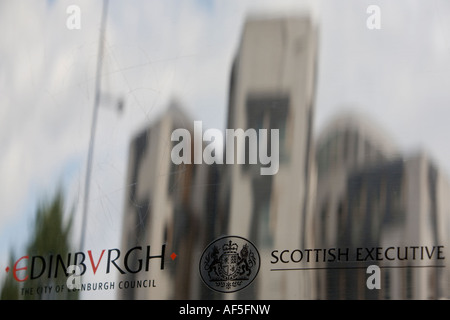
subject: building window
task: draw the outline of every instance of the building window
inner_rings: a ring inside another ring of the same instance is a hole
[[[246,106],[247,116],[247,128],[255,129],[258,133],[260,129],[268,129],[268,150],[271,150],[271,133],[270,129],[279,129],[279,150],[280,164],[289,160],[289,148],[286,147],[287,141],[287,124],[289,109],[289,98],[286,96],[279,97],[271,96],[263,97],[251,96],[247,98]],[[248,164],[248,157],[249,147],[247,143],[245,152],[246,156],[246,164]]]

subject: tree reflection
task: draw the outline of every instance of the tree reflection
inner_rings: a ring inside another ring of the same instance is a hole
[[[65,202],[63,193],[60,189],[50,201],[44,201],[38,206],[33,227],[26,251],[27,256],[39,256],[46,257],[52,254],[59,254],[66,257],[70,250],[70,232],[72,225],[72,214],[70,214],[70,219],[65,221],[64,216]],[[0,299],[78,299],[78,292],[70,292],[67,290],[63,290],[56,292],[55,288],[66,284],[67,279],[67,275],[61,271],[56,278],[43,276],[33,280],[29,277],[25,282],[19,282],[14,279],[12,268],[18,258],[11,253],[9,264],[10,269],[4,282],[1,288]],[[33,294],[23,294],[22,290],[29,287],[35,289]],[[49,288],[52,287],[52,290],[42,290],[39,292],[36,288]],[[27,273],[30,272],[28,267]]]

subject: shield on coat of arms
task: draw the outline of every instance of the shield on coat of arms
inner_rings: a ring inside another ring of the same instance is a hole
[[[221,256],[220,261],[220,263],[221,273],[228,279],[233,276],[236,272],[238,268],[237,264],[238,260],[238,254],[236,253],[225,253]]]

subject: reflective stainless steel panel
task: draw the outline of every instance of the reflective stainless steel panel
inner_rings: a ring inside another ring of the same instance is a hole
[[[0,198],[0,294],[2,299],[271,299],[278,300],[339,299],[446,299],[450,297],[448,234],[450,224],[447,106],[450,102],[448,41],[450,4],[436,0],[431,6],[419,1],[370,2],[304,1],[253,2],[249,1],[139,1],[132,4],[115,1],[70,3],[47,1],[1,3],[0,28],[7,31],[0,39],[0,140],[2,144]]]

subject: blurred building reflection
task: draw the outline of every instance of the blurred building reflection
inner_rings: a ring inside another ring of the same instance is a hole
[[[343,200],[346,196],[347,181],[350,175],[360,168],[396,157],[397,153],[396,149],[388,138],[384,135],[383,131],[363,116],[351,113],[337,115],[319,135],[316,145],[316,158],[318,178],[314,220],[314,226],[316,247],[323,248],[338,247],[338,233],[341,229],[343,216]],[[337,293],[333,295],[334,289],[346,287],[336,285],[329,287],[337,279],[335,270],[326,270],[317,272],[321,275],[317,278],[318,298],[338,298]]]
[[[321,135],[317,144],[318,186],[316,204],[315,227],[317,244],[322,247],[363,248],[383,247],[432,246],[445,244],[447,240],[448,227],[449,202],[445,196],[449,190],[445,177],[424,153],[406,157],[399,154],[380,130],[374,130],[373,124],[360,117],[346,115],[334,120]],[[448,297],[448,272],[441,268],[410,268],[414,262],[410,254],[409,259],[397,260],[382,271],[382,290],[368,290],[365,284],[367,262],[358,262],[351,264],[352,268],[324,270],[318,278],[317,285],[319,293],[318,298],[329,299],[423,299]]]
[[[214,182],[208,183],[214,173],[214,166],[186,164],[175,165],[171,160],[172,141],[170,136],[174,129],[184,128],[193,133],[192,122],[178,104],[174,102],[166,113],[136,136],[130,145],[125,212],[123,224],[122,248],[151,245],[153,255],[160,255],[161,247],[165,243],[165,268],[169,272],[161,272],[158,265],[148,272],[125,275],[123,280],[131,281],[136,280],[157,279],[157,287],[149,290],[133,289],[119,291],[119,297],[125,299],[185,299],[198,296],[199,285],[194,253],[203,250],[202,233],[206,231],[207,220],[204,216],[206,212],[211,212],[209,220],[214,219],[215,203],[214,199],[207,199],[208,195],[214,195]],[[169,258],[172,252],[177,254],[176,261]]]
[[[196,269],[198,259],[204,247],[220,234],[231,234],[243,236],[255,243],[262,256],[268,256],[273,247],[296,247],[307,243],[306,230],[312,221],[312,184],[314,180],[312,133],[317,51],[317,39],[316,28],[308,17],[283,19],[249,19],[245,24],[239,50],[232,67],[230,80],[227,128],[279,129],[280,143],[279,172],[272,176],[260,175],[260,164],[229,165],[173,165],[170,158],[171,132],[177,128],[185,128],[192,132],[192,120],[186,118],[180,108],[172,108],[156,122],[145,129],[133,140],[130,149],[127,184],[129,192],[125,209],[123,246],[128,248],[149,243],[156,246],[166,242],[166,252],[179,252],[176,262],[169,266],[170,272],[155,291],[124,290],[120,298],[210,298],[216,295],[201,284]],[[293,275],[282,274],[268,276],[268,265],[262,265],[255,285],[235,297],[254,298],[312,298],[312,278],[300,279],[301,274]],[[129,280],[145,276],[135,274],[128,276]],[[153,276],[146,273],[146,278]]]
[[[413,156],[381,163],[355,171],[348,179],[346,193],[342,200],[340,216],[338,220],[339,231],[337,243],[342,246],[359,247],[384,247],[431,246],[447,244],[447,218],[450,203],[445,196],[449,190],[447,182],[442,174],[426,155],[418,154]],[[362,285],[353,286],[361,277],[364,281],[367,277],[363,269],[341,272],[335,275],[338,280],[347,283],[338,298],[363,299],[434,299],[448,297],[448,274],[443,268],[410,268],[411,265],[428,265],[419,259],[421,249],[417,248],[417,261],[412,261],[411,253],[408,260],[396,260],[393,268],[385,268],[381,274],[382,290],[368,290]],[[348,290],[352,286],[356,290]]]
[[[310,221],[312,212],[313,156],[312,133],[316,76],[317,48],[317,31],[309,17],[297,17],[282,19],[250,19],[245,23],[239,50],[233,66],[230,94],[227,128],[279,129],[279,151],[280,157],[278,174],[263,177],[259,172],[259,165],[236,165],[227,167],[227,181],[222,181],[221,187],[229,190],[229,223],[227,233],[244,236],[254,242],[263,257],[269,257],[272,249],[303,246],[308,242],[305,231]],[[270,267],[268,259],[262,259],[260,273],[251,289],[245,290],[236,295],[240,298],[304,299],[312,296],[312,279],[300,273],[287,274],[287,273],[270,274]]]
[[[346,188],[347,180],[350,174],[361,168],[391,159],[398,156],[396,148],[382,130],[363,116],[352,113],[347,113],[336,116],[320,134],[317,141],[316,159],[318,171],[318,183],[316,203],[316,230],[321,236],[317,241],[316,245],[327,247],[336,245],[337,235],[339,205]]]

